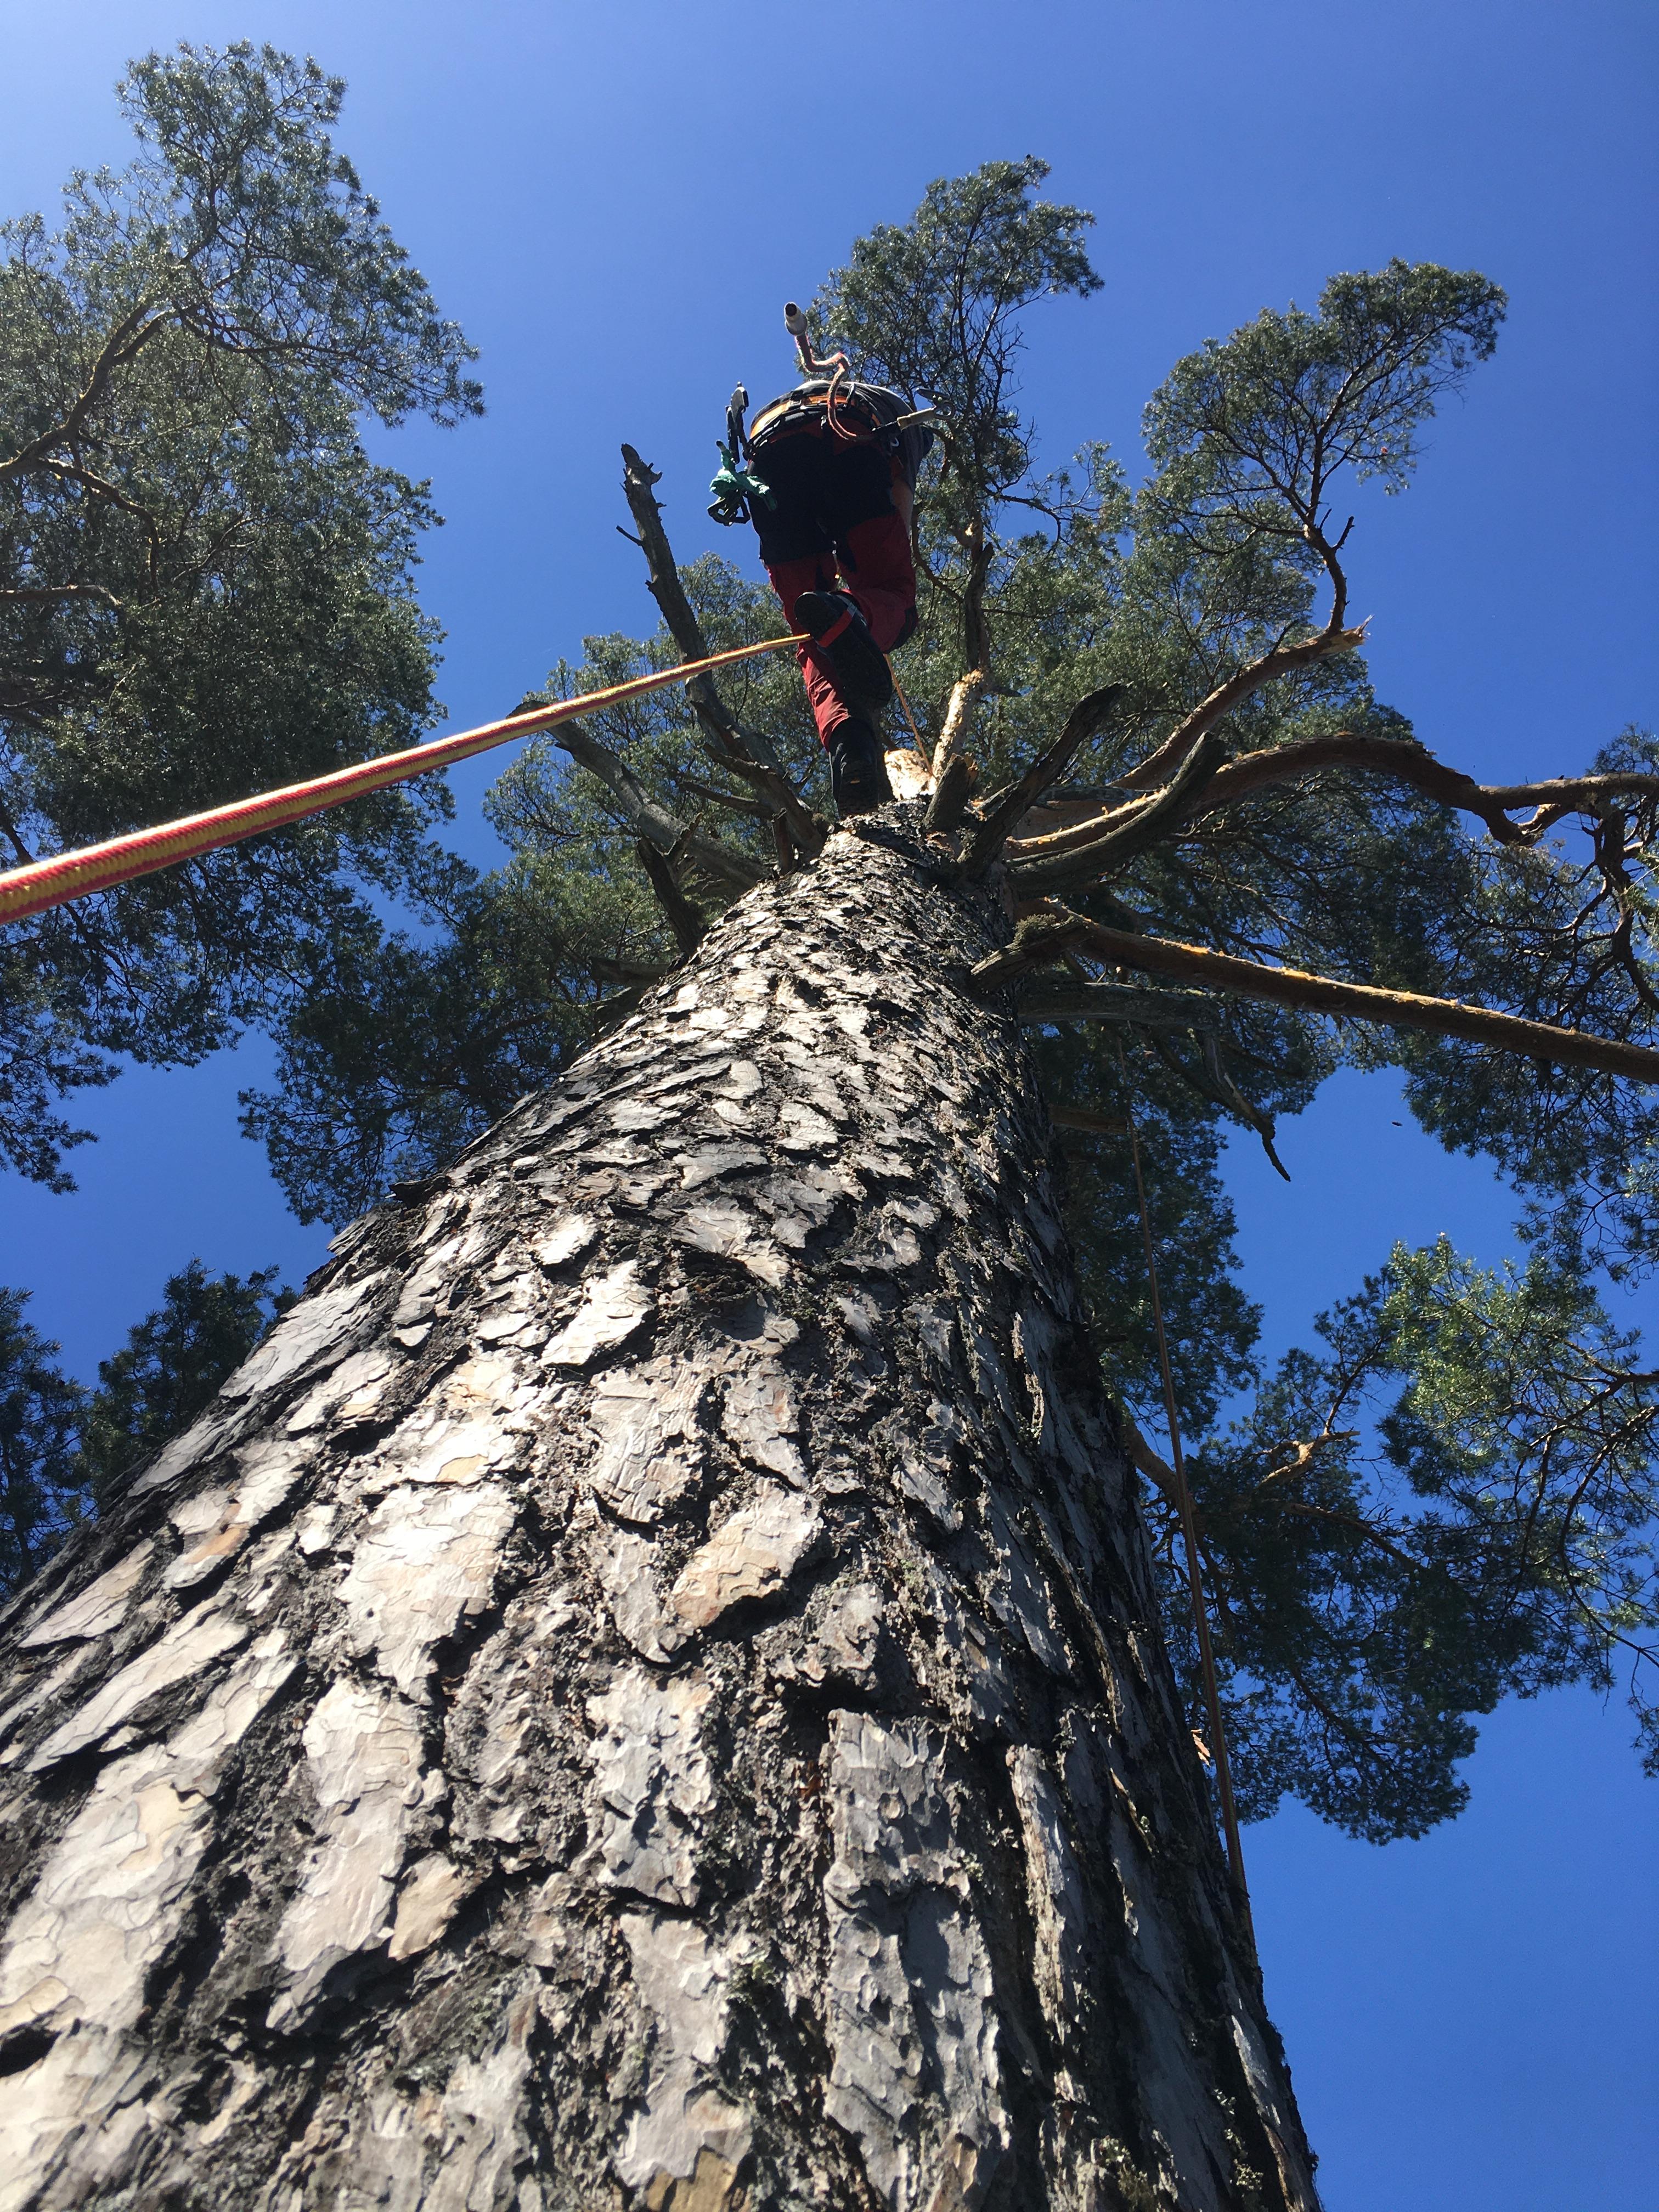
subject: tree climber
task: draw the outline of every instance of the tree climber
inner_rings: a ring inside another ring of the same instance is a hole
[[[761,556],[792,628],[811,635],[797,652],[816,726],[830,758],[833,797],[842,817],[868,811],[892,798],[876,722],[895,689],[886,655],[911,635],[916,623],[916,580],[911,548],[911,519],[916,472],[933,441],[930,409],[916,410],[896,391],[854,380],[845,355],[815,360],[802,311],[791,301],[784,318],[797,346],[805,380],[758,412],[746,437],[742,426],[748,396],[740,386],[732,399],[711,515],[726,524],[751,519],[759,536]]]

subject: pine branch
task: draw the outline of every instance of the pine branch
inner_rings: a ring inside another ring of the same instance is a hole
[[[563,723],[552,732],[556,744],[606,784],[639,836],[659,854],[672,853],[736,892],[746,891],[771,873],[763,864],[684,823],[657,802],[617,755],[590,736],[576,723]]]
[[[738,795],[689,775],[682,775],[678,780],[678,789],[732,811],[752,818],[770,822],[775,817],[775,810],[762,802]]]
[[[1182,1510],[1182,1492],[1172,1468],[1150,1446],[1126,1405],[1120,1401],[1117,1408],[1125,1449],[1134,1468],[1154,1485],[1168,1504],[1178,1513]],[[1195,1529],[1203,1529],[1205,1523],[1194,1507],[1193,1516]]]
[[[1188,1066],[1161,1037],[1154,1036],[1150,1043],[1158,1060],[1177,1079],[1198,1095],[1219,1106],[1257,1134],[1269,1163],[1285,1182],[1292,1180],[1275,1150],[1276,1126],[1273,1120],[1238,1090],[1223,1066],[1215,1036],[1206,1034],[1199,1038],[1204,1070],[1201,1073]]]
[[[1008,984],[1036,970],[1053,965],[1085,940],[1092,925],[1087,918],[1050,903],[1021,919],[1012,943],[979,962],[972,971],[972,980],[983,990]]]
[[[972,878],[982,872],[996,857],[1012,828],[1066,772],[1082,745],[1100,728],[1123,689],[1115,684],[1089,694],[1072,708],[1059,738],[1024,773],[1019,779],[988,806],[962,854],[961,865],[964,875]]]
[[[1458,1038],[1553,1064],[1585,1066],[1650,1084],[1659,1083],[1659,1049],[1607,1039],[1450,1000],[1341,981],[1291,969],[1273,968],[1197,946],[1110,928],[1080,916],[1060,913],[1031,917],[1020,926],[1012,946],[982,962],[971,972],[981,986],[1009,981],[1080,946],[1110,964],[1205,986],[1213,990],[1341,1018],[1353,1018]]]
[[[1220,1002],[1212,994],[1197,992],[1169,992],[1106,982],[1060,981],[1024,988],[1016,1000],[1017,1018],[1026,1026],[1042,1026],[1078,1021],[1095,1021],[1178,1030],[1210,1030],[1220,1026]]]
[[[1596,813],[1613,798],[1659,798],[1659,775],[1641,771],[1553,779],[1510,787],[1485,786],[1441,761],[1415,741],[1344,732],[1245,754],[1224,765],[1180,813],[1182,825],[1235,803],[1259,790],[1292,782],[1333,768],[1353,769],[1403,784],[1448,806],[1476,816],[1501,845],[1531,845],[1556,821],[1574,811]],[[1134,818],[1125,806],[1037,837],[1010,842],[1006,854],[1011,864],[1042,862],[1089,851],[1109,835],[1113,822]],[[1517,824],[1508,817],[1523,805],[1537,809],[1533,820]],[[1058,872],[1047,872],[1024,880],[1053,882]]]
[[[1659,799],[1659,775],[1636,771],[1604,773],[1585,776],[1547,779],[1533,783],[1505,787],[1482,787],[1483,796],[1491,803],[1509,811],[1528,805],[1545,810],[1576,811],[1580,805],[1592,810],[1606,799],[1622,795]],[[1532,825],[1522,825],[1529,834]]]
[[[636,848],[638,857],[683,955],[693,953],[708,932],[706,921],[681,890],[670,860],[646,838],[639,839]]]
[[[0,589],[0,603],[44,603],[67,599],[88,599],[98,600],[118,614],[123,611],[122,602],[105,586],[98,584],[75,583],[52,586],[24,586]]]
[[[1105,1115],[1091,1110],[1060,1106],[1050,1106],[1049,1119],[1055,1127],[1084,1133],[1121,1136],[1127,1134],[1128,1123],[1123,1117]]]
[[[74,441],[105,395],[117,370],[125,366],[167,323],[166,313],[152,313],[157,303],[143,298],[111,331],[81,392],[61,418],[0,462],[0,480],[26,474],[40,465],[51,466],[54,452]]]
[[[653,489],[661,476],[625,441],[620,448],[624,463],[623,489],[647,565],[647,586],[657,603],[671,635],[687,660],[707,659],[711,649],[687,595],[668,542]],[[714,718],[724,728],[732,720],[717,697],[712,703]]]
[[[591,972],[597,981],[613,985],[645,989],[664,979],[672,970],[665,967],[618,959],[596,957],[590,963]]]
[[[1364,625],[1351,629],[1339,627],[1334,612],[1332,622],[1313,637],[1294,646],[1277,646],[1240,669],[1193,709],[1147,759],[1123,773],[1121,781],[1130,788],[1155,787],[1169,774],[1174,763],[1186,757],[1199,737],[1210,730],[1247,698],[1269,683],[1322,659],[1358,649],[1364,642]]]
[[[1331,767],[1352,769],[1400,782],[1449,807],[1477,815],[1499,843],[1514,844],[1527,842],[1525,831],[1509,821],[1492,795],[1462,772],[1447,766],[1415,742],[1341,732],[1285,746],[1266,748],[1230,762],[1202,795],[1202,805],[1194,811],[1209,812],[1234,802],[1257,789],[1295,781]]]

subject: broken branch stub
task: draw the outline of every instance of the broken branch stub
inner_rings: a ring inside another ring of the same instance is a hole
[[[964,751],[971,728],[974,708],[988,681],[988,672],[981,667],[966,672],[953,685],[931,763],[931,775],[936,787],[942,781],[950,760]]]
[[[1087,917],[1058,908],[1027,915],[1018,922],[1012,941],[978,962],[971,971],[971,982],[981,991],[1004,986],[1035,971],[1052,965],[1086,939],[1093,926]]]
[[[976,777],[975,763],[964,755],[952,754],[936,782],[924,819],[924,830],[930,835],[948,836],[955,832],[967,817]]]

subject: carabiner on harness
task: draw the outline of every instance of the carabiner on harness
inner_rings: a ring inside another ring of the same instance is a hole
[[[743,424],[750,398],[745,387],[740,383],[735,387],[726,411],[726,439],[717,442],[722,465],[709,483],[714,500],[708,511],[711,518],[726,527],[750,520],[753,503],[761,499],[769,507],[775,507],[777,498],[769,487],[744,465],[748,449]]]

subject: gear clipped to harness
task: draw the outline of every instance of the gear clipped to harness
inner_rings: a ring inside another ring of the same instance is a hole
[[[745,465],[748,455],[744,424],[750,396],[742,383],[734,389],[726,413],[726,437],[716,442],[722,465],[709,483],[713,502],[707,510],[712,519],[727,527],[752,520],[754,501],[763,501],[769,507],[775,506],[775,496],[769,487]]]
[[[757,502],[775,509],[776,495],[754,465],[763,445],[777,434],[814,424],[845,445],[872,443],[901,460],[908,480],[913,484],[921,461],[942,431],[933,406],[908,407],[899,394],[854,380],[851,363],[844,350],[820,358],[814,350],[805,312],[793,301],[785,304],[784,325],[794,343],[803,382],[760,410],[749,433],[744,428],[750,395],[740,383],[726,410],[726,437],[717,442],[722,465],[710,482],[710,518],[728,527],[747,520],[759,525]]]

